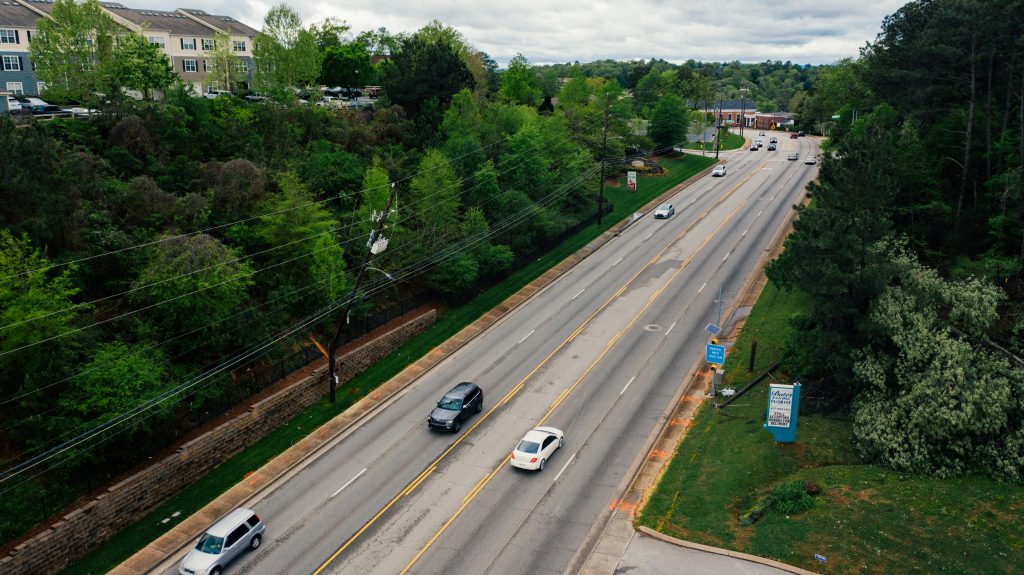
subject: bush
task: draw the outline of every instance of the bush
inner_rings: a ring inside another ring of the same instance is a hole
[[[746,511],[740,515],[739,520],[740,525],[745,526],[751,525],[760,519],[769,510],[785,515],[794,515],[812,508],[815,504],[814,497],[821,493],[821,488],[812,482],[796,480],[778,485],[766,496],[759,499]]]

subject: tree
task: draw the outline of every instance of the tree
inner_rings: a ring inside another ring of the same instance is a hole
[[[500,77],[501,87],[498,93],[502,99],[507,102],[535,107],[540,103],[540,97],[541,93],[539,79],[536,73],[531,69],[527,60],[522,54],[518,54],[511,59],[507,70]]]
[[[858,351],[853,371],[866,388],[854,405],[854,429],[859,445],[868,457],[902,471],[946,476],[979,473],[1020,481],[1024,473],[1024,370],[1010,365],[1005,354],[984,344],[986,334],[999,316],[998,306],[1005,296],[997,287],[975,278],[947,283],[933,270],[923,267],[909,254],[896,254],[891,258],[900,269],[898,282],[888,286],[873,304],[868,318],[876,340]]]
[[[248,262],[238,260],[238,255],[208,234],[167,239],[153,246],[149,252],[149,260],[132,286],[131,302],[141,308],[146,308],[144,325],[137,326],[141,334],[149,335],[152,328],[153,339],[164,339],[195,330],[212,329],[215,334],[221,328],[206,326],[235,313],[248,296],[248,289],[252,282],[252,268]]]
[[[320,81],[326,86],[357,87],[371,84],[374,70],[370,62],[370,55],[365,46],[358,42],[350,42],[336,46],[330,46],[325,49],[321,66]]]
[[[419,170],[410,183],[409,198],[404,207],[408,215],[411,215],[418,224],[422,248],[428,252],[446,244],[456,238],[460,201],[460,181],[451,164],[439,150],[429,149],[419,165]]]
[[[36,75],[46,86],[46,93],[54,99],[84,102],[93,100],[93,92],[106,89],[109,85],[110,66],[113,49],[113,37],[116,28],[114,22],[103,10],[97,0],[85,0],[81,3],[71,0],[55,0],[49,18],[40,18],[37,23],[37,30],[30,45],[30,52]]]
[[[255,78],[256,84],[265,90],[274,92],[280,97],[288,96],[287,90],[310,85],[320,74],[321,57],[314,34],[303,28],[301,19],[297,12],[285,4],[280,4],[270,9],[265,18],[262,30],[253,41],[253,56],[256,65]]]
[[[89,310],[88,306],[75,306],[73,299],[80,291],[74,280],[77,267],[70,265],[55,272],[47,272],[52,263],[33,247],[26,234],[16,238],[7,230],[0,227],[0,370],[5,374],[0,380],[0,391],[5,399],[18,392],[34,391],[58,379],[71,368],[81,335],[73,333],[79,314]],[[36,343],[52,338],[56,338],[42,346]]]
[[[67,389],[60,397],[58,414],[50,423],[51,431],[62,435],[80,433],[127,412],[160,393],[166,383],[168,367],[165,356],[161,349],[147,344],[133,344],[118,340],[111,342],[98,344],[90,361],[81,366],[81,371],[71,379]],[[151,418],[143,417],[131,426],[132,433],[149,429],[156,423]]]
[[[219,31],[215,34],[213,50],[207,51],[207,58],[211,65],[211,69],[207,77],[208,82],[211,86],[226,90],[230,90],[238,80],[240,75],[238,68],[239,59],[233,54],[233,45],[230,35],[224,31]]]
[[[402,39],[402,35],[392,35],[386,28],[382,27],[376,30],[364,31],[357,35],[355,41],[363,44],[371,55],[378,55],[389,56],[395,54],[399,51]]]
[[[140,91],[146,100],[152,99],[152,90],[164,90],[178,79],[168,59],[161,50],[139,34],[130,33],[118,37],[113,52],[114,80],[117,85]]]
[[[689,115],[684,103],[680,97],[670,93],[661,97],[654,109],[648,130],[648,134],[659,149],[668,149],[684,140],[689,126]]]
[[[339,47],[346,43],[351,27],[343,20],[332,17],[329,17],[319,24],[314,24],[310,25],[310,32],[313,36],[320,51],[325,52],[328,48]]]

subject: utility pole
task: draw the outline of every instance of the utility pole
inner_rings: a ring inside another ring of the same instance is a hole
[[[353,287],[348,296],[348,300],[345,305],[343,320],[339,320],[337,327],[328,349],[329,377],[329,397],[331,404],[336,401],[336,390],[338,383],[336,360],[336,349],[343,330],[348,324],[350,311],[355,301],[361,281],[368,267],[373,254],[373,247],[383,230],[385,222],[396,197],[396,185],[392,182],[390,195],[380,218],[375,222],[375,226],[370,235],[368,247],[365,257],[357,272]]]
[[[603,135],[601,154],[600,184],[598,200],[598,209],[597,222],[599,226],[602,222],[603,202],[603,196],[605,181],[605,164],[606,156],[607,134],[609,123],[609,101],[610,93],[605,93],[605,101]]]
[[[721,134],[722,114],[722,96],[720,93],[720,97],[718,109],[718,119],[716,133],[716,142],[715,157],[717,161],[719,157],[720,142],[722,133]]]

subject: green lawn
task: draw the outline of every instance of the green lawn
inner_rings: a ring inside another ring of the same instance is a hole
[[[762,426],[766,407],[767,382],[762,382],[727,407],[716,410],[708,403],[702,405],[657,488],[637,522],[678,538],[772,558],[816,572],[835,574],[872,573],[1024,573],[1024,526],[1024,487],[976,477],[942,480],[899,473],[862,462],[854,449],[850,422],[843,417],[801,414],[796,444],[776,444]],[[786,320],[804,305],[799,292],[785,293],[768,284],[726,361],[726,384],[739,387],[753,379],[746,369],[751,341],[757,337],[757,373],[778,359],[789,333]],[[741,526],[739,517],[779,486],[795,481],[811,481],[823,489],[809,510],[790,514],[770,509],[752,526]],[[814,561],[815,552],[828,557],[825,566]],[[800,403],[814,402],[812,391]],[[781,382],[790,383],[784,374],[775,375]]]
[[[617,186],[607,186],[605,194],[614,206],[614,212],[604,217],[601,227],[595,224],[585,228],[542,257],[534,261],[500,284],[486,291],[462,307],[450,310],[425,332],[340,388],[336,405],[322,401],[276,430],[250,448],[224,463],[142,519],[113,537],[84,559],[62,572],[68,574],[97,574],[106,572],[240,481],[248,473],[256,469],[338,414],[499,303],[653,199],[713,163],[714,159],[688,155],[660,160],[667,173],[656,177],[640,177],[637,192],[627,192],[624,177]],[[165,523],[160,522],[177,511],[181,515]]]
[[[729,131],[728,134],[722,141],[719,150],[732,150],[742,148],[746,139]],[[684,145],[684,149],[701,150],[701,144],[697,142],[688,142]],[[706,152],[714,153],[715,147],[714,142],[704,142],[704,148]]]

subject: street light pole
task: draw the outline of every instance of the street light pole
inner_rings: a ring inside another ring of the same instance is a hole
[[[336,359],[336,349],[342,333],[349,320],[349,315],[356,298],[361,281],[367,270],[371,268],[370,263],[373,253],[373,246],[383,230],[386,219],[396,197],[396,188],[393,182],[388,200],[381,216],[375,223],[376,225],[370,235],[368,248],[363,261],[358,269],[352,290],[348,293],[348,300],[345,305],[344,312],[339,320],[336,330],[328,348],[329,384],[329,398],[331,403],[335,403],[338,381]]]
[[[598,207],[597,222],[599,226],[602,222],[603,202],[603,196],[605,181],[605,163],[606,157],[607,135],[609,120],[609,100],[610,94],[606,92],[605,97],[604,123],[603,128],[603,135],[601,155],[600,184],[598,200]]]
[[[715,157],[717,161],[719,157],[720,142],[721,138],[722,110],[722,97],[720,93],[720,99],[718,109],[718,119],[716,133],[716,142]]]

